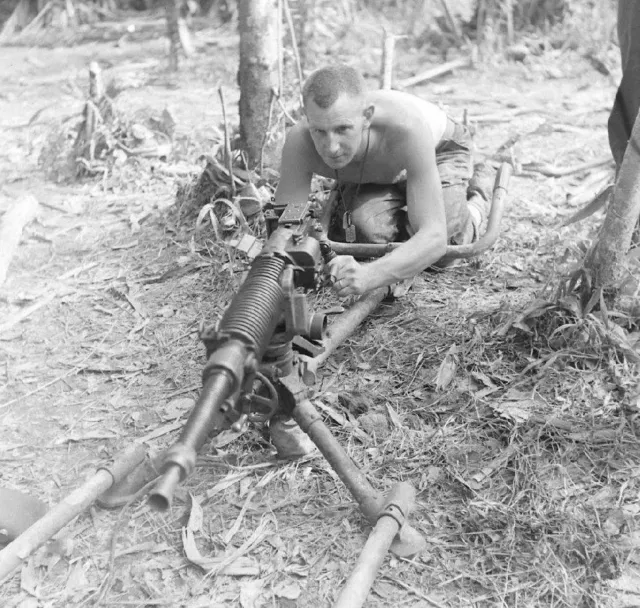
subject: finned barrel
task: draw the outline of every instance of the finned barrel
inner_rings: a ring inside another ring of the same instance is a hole
[[[281,257],[273,255],[261,255],[254,261],[245,280],[222,317],[218,330],[218,335],[222,338],[226,336],[234,337],[241,341],[260,358],[270,339],[274,329],[280,317],[284,296],[280,282],[280,278],[285,265],[285,260]]]

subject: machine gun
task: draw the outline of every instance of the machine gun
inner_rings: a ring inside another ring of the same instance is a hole
[[[251,422],[264,422],[276,416],[292,417],[312,440],[354,497],[373,529],[353,571],[333,608],[356,608],[363,604],[387,551],[406,557],[419,553],[425,546],[424,538],[407,521],[413,501],[414,489],[406,482],[395,484],[386,496],[374,489],[329,430],[308,397],[309,387],[314,385],[317,368],[340,345],[389,293],[388,288],[381,288],[364,295],[328,326],[326,314],[309,312],[306,293],[320,286],[324,264],[337,253],[365,257],[382,256],[398,244],[378,245],[345,244],[329,241],[320,221],[318,204],[311,201],[279,207],[272,204],[265,212],[268,239],[261,253],[254,261],[245,280],[217,326],[203,329],[200,334],[207,350],[207,361],[203,373],[203,389],[177,442],[163,455],[160,477],[149,497],[150,505],[159,510],[169,509],[175,489],[194,469],[198,451],[212,432],[232,428],[238,429]],[[145,464],[146,448],[144,438],[99,468],[93,477],[29,527],[0,552],[0,582],[4,581],[34,551],[98,498],[128,483]],[[498,235],[511,168],[503,163],[496,178],[487,229],[480,240],[470,245],[448,247],[446,255],[450,259],[476,256],[492,246]]]
[[[245,280],[216,327],[202,328],[200,336],[206,347],[207,361],[203,371],[203,389],[178,440],[164,455],[161,478],[150,497],[151,505],[160,511],[169,508],[175,487],[193,471],[197,453],[210,434],[230,428],[240,430],[247,423],[265,422],[275,415],[292,416],[300,391],[295,386],[299,362],[294,351],[294,346],[311,354],[322,352],[321,342],[327,326],[326,316],[321,313],[310,313],[305,292],[320,287],[323,265],[331,255],[330,249],[323,246],[315,236],[320,230],[317,218],[319,209],[314,200],[301,204],[290,204],[285,207],[269,205],[265,212],[268,239],[262,251],[252,264]]]
[[[327,325],[326,316],[321,313],[310,314],[305,292],[317,288],[321,282],[323,266],[336,252],[373,256],[385,254],[398,244],[378,245],[341,244],[329,241],[320,220],[320,206],[313,200],[278,207],[272,203],[265,211],[268,239],[262,252],[254,261],[245,280],[217,326],[200,331],[207,351],[207,361],[203,373],[203,389],[178,440],[164,455],[161,478],[150,496],[151,505],[158,510],[169,509],[175,488],[194,470],[197,453],[211,433],[229,428],[239,430],[249,422],[265,422],[277,414],[293,417],[313,440],[332,465],[337,453],[345,454],[337,442],[328,448],[312,431],[312,422],[320,419],[306,396],[306,384],[314,384],[316,368],[335,344],[323,344]],[[448,248],[446,258],[467,257],[481,253],[494,243],[498,234],[511,167],[504,163],[496,176],[491,210],[485,235],[474,244]],[[377,290],[360,301],[360,308],[369,312],[386,294],[387,290]],[[333,336],[344,334],[344,329],[354,329],[357,324],[348,316],[337,329],[333,328]],[[294,346],[307,351],[303,358],[294,353]]]

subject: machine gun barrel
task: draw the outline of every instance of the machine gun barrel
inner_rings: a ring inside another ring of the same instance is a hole
[[[220,370],[208,378],[197,402],[178,440],[168,451],[165,456],[162,474],[150,495],[149,500],[151,507],[159,511],[165,511],[170,508],[175,490],[180,482],[190,474],[194,468],[198,450],[205,442],[210,431],[216,428],[221,428],[224,423],[225,409],[224,405],[234,389],[234,378],[225,370]]]

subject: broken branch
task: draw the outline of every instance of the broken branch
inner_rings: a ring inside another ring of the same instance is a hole
[[[470,66],[472,63],[472,59],[469,57],[465,58],[457,59],[420,73],[415,76],[402,80],[397,83],[398,87],[403,88],[407,88],[437,77],[459,68]]]
[[[19,243],[24,227],[33,220],[37,212],[39,204],[36,198],[31,195],[23,195],[12,203],[4,215],[0,229],[0,286],[4,283],[10,263]]]

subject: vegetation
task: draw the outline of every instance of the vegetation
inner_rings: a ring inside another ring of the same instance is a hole
[[[428,551],[412,560],[387,559],[369,605],[488,606],[614,608],[634,605],[640,458],[637,390],[640,329],[636,281],[625,284],[626,306],[613,306],[582,263],[597,239],[603,208],[584,211],[613,177],[604,127],[618,76],[614,1],[513,0],[448,3],[413,0],[290,1],[282,4],[280,62],[261,144],[277,147],[286,128],[299,118],[299,78],[326,60],[347,60],[361,68],[371,83],[378,83],[383,28],[397,35],[394,86],[425,70],[462,57],[473,63],[411,89],[444,104],[455,119],[466,117],[475,131],[478,156],[492,163],[511,162],[515,168],[504,232],[496,247],[480,259],[439,273],[423,273],[406,296],[384,304],[328,363],[314,398],[325,419],[356,462],[383,492],[396,480],[409,480],[419,492],[412,522],[428,537]],[[57,65],[54,53],[32,56],[30,87],[23,87],[21,70],[8,71],[0,105],[16,121],[5,137],[7,189],[25,184],[46,202],[39,223],[29,227],[1,295],[0,443],[7,452],[2,484],[27,489],[51,503],[58,503],[102,457],[149,433],[155,450],[170,443],[199,386],[204,353],[197,341],[197,321],[214,321],[228,303],[264,230],[260,209],[278,181],[277,163],[251,164],[243,148],[238,117],[238,24],[234,3],[203,3],[181,14],[194,34],[195,52],[169,72],[163,4],[134,2],[116,4],[72,1],[79,18],[75,23],[44,19],[12,33],[7,51],[19,58],[24,46],[72,44]],[[140,501],[114,513],[94,509],[75,520],[60,540],[41,551],[0,592],[2,606],[83,606],[143,603],[179,606],[328,606],[353,566],[369,529],[324,459],[277,463],[264,428],[253,428],[241,435],[225,434],[214,441],[166,517],[153,513]],[[105,88],[88,94],[86,50],[104,66]],[[316,308],[340,305],[330,293],[316,293]],[[329,184],[319,180],[313,187],[321,194]]]

